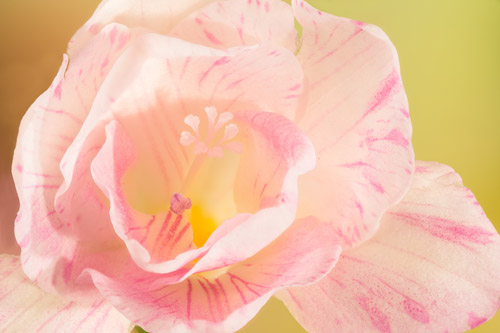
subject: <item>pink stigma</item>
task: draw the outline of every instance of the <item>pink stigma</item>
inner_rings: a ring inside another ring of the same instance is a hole
[[[175,213],[179,215],[183,213],[186,209],[190,209],[192,205],[191,204],[191,200],[188,198],[183,197],[181,194],[175,193],[174,193],[170,200],[170,210]]]

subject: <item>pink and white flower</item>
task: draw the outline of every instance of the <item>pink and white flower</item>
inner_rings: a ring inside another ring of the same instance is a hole
[[[12,168],[21,206],[14,226],[22,257],[0,256],[0,328],[9,331],[126,331],[136,324],[151,332],[232,332],[246,324],[273,294],[282,299],[301,324],[310,332],[346,331],[460,331],[477,326],[492,316],[500,306],[500,238],[473,196],[453,170],[437,163],[415,162],[411,142],[411,124],[396,51],[386,35],[377,27],[324,13],[299,0],[290,6],[278,0],[165,1],[153,0],[104,0],[89,21],[75,34],[51,87],[36,100],[22,120]],[[299,39],[293,19],[303,27]]]

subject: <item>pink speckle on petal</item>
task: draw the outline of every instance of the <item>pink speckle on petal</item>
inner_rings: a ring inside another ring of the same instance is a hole
[[[101,65],[101,70],[103,70],[107,65],[108,67],[109,62],[109,58],[107,56]]]
[[[355,200],[355,204],[360,214],[360,216],[363,216],[364,210],[362,204],[357,200]]]
[[[114,44],[116,39],[117,33],[118,32],[116,27],[114,27],[111,31],[109,36],[111,44]]]
[[[402,132],[398,129],[394,129],[384,138],[387,140],[392,142],[396,145],[403,147],[405,147],[409,145],[409,143],[407,139],[403,136]]]
[[[417,166],[415,169],[415,172],[418,173],[426,173],[428,172],[428,168],[426,167],[421,166]]]
[[[350,21],[356,25],[361,27],[366,25],[366,23],[360,21],[354,20],[352,20]]]
[[[367,114],[384,104],[394,92],[394,89],[400,81],[399,73],[394,69],[386,78],[381,89],[377,93],[374,98],[369,108]]]
[[[373,325],[382,333],[390,333],[391,329],[389,321],[387,316],[378,308],[370,304],[370,299],[363,297],[358,300],[358,303],[363,310],[367,312]]]
[[[62,80],[60,81],[59,82],[54,90],[54,97],[55,97],[60,100],[62,96]]]
[[[385,191],[382,185],[379,183],[371,179],[369,181],[372,186],[378,193],[383,194],[385,193]]]
[[[429,216],[420,214],[400,213],[392,213],[392,214],[405,219],[406,223],[421,228],[433,236],[446,241],[460,245],[469,249],[469,245],[476,244],[485,245],[491,243],[491,239],[492,233],[479,227],[462,225],[455,221],[435,216]],[[422,221],[429,222],[424,224]]]
[[[479,317],[473,312],[469,312],[468,315],[468,325],[469,325],[471,329],[480,325],[486,321],[487,321],[487,318],[483,317]]]
[[[405,312],[411,317],[417,321],[421,322],[422,323],[429,323],[429,315],[427,311],[425,310],[424,306],[409,298],[406,298],[403,303],[403,307]]]
[[[410,116],[409,112],[405,109],[401,108],[400,110],[401,112],[406,118],[410,118]]]
[[[98,24],[92,24],[88,29],[88,30],[91,34],[95,35],[99,33],[100,29]]]

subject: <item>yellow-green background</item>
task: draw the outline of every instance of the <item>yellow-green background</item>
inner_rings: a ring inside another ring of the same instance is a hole
[[[472,189],[492,222],[500,229],[500,206],[498,201],[500,184],[500,0],[311,0],[310,2],[321,10],[375,24],[383,28],[395,44],[399,53],[403,78],[408,96],[414,129],[413,141],[417,159],[441,161],[452,166],[462,175],[466,185]],[[38,95],[48,87],[59,66],[68,41],[73,33],[91,15],[99,0],[0,0],[0,173],[7,174],[21,116]],[[242,332],[303,332],[279,301],[272,300],[251,323],[244,328]],[[15,205],[5,204],[14,193],[10,190],[0,190],[0,223],[1,243],[10,228],[15,211]],[[500,332],[500,313],[493,319],[473,332]],[[7,247],[0,244],[0,252]]]

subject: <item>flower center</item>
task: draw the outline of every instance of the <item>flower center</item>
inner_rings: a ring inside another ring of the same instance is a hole
[[[223,112],[218,114],[214,106],[205,107],[207,125],[200,129],[200,117],[190,114],[184,118],[184,123],[189,126],[190,130],[181,132],[179,141],[184,146],[193,146],[195,156],[183,181],[180,191],[191,199],[187,199],[176,193],[171,197],[175,204],[170,206],[176,210],[178,206],[185,209],[190,209],[185,215],[190,221],[193,233],[193,241],[198,247],[203,246],[215,229],[224,221],[237,213],[234,206],[233,191],[234,181],[239,160],[239,154],[242,149],[242,144],[234,140],[239,131],[238,125],[230,122],[233,118],[233,114],[229,112]],[[230,154],[225,154],[224,150],[228,150]]]

